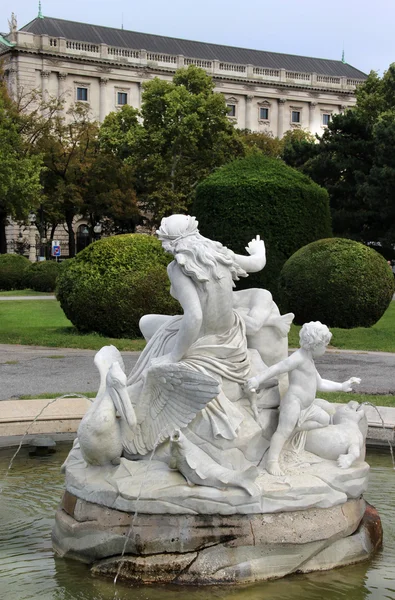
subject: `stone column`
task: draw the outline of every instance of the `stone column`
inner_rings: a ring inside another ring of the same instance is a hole
[[[17,96],[18,85],[17,82],[17,68],[16,68],[12,66],[8,69],[9,92],[12,99],[16,100]]]
[[[49,78],[51,73],[52,72],[48,70],[45,70],[41,71],[42,84],[41,88],[42,94],[42,100],[45,102],[47,100],[48,94],[48,88]]]
[[[246,105],[245,124],[245,128],[250,130],[253,131],[252,114],[252,102],[255,96],[251,95],[247,95],[246,98]]]
[[[100,99],[99,118],[99,122],[103,122],[105,117],[107,113],[106,106],[106,91],[108,80],[108,78],[101,78],[100,81]]]
[[[316,124],[315,122],[316,120],[316,108],[318,103],[313,101],[309,103],[309,129],[311,133],[315,133],[314,128]]]
[[[65,99],[66,87],[66,83],[67,73],[65,72],[59,72],[58,75],[58,98],[59,100],[63,100]]]
[[[284,133],[284,107],[286,100],[286,98],[279,98],[278,101],[278,126],[277,137],[281,139]]]

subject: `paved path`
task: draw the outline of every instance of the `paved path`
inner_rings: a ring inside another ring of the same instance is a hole
[[[99,383],[99,376],[93,361],[95,350],[60,349],[15,345],[0,345],[0,400],[16,398],[22,395],[35,395],[45,393],[63,393],[97,391]],[[316,362],[322,377],[342,382],[352,376],[361,377],[362,382],[358,390],[365,393],[382,394],[395,394],[395,353],[383,353],[330,350]],[[128,374],[139,356],[139,352],[122,352]]]

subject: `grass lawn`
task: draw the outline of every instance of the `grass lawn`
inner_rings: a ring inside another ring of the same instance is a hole
[[[369,328],[342,329],[338,328],[330,328],[333,335],[330,348],[357,350],[395,352],[395,301],[392,301],[389,307],[381,319],[373,326]],[[292,325],[289,340],[289,344],[290,348],[295,348],[299,346],[299,334],[300,326]]]
[[[54,300],[36,301],[27,301],[20,300],[13,302],[0,302],[0,343],[35,345],[99,350],[103,345],[112,344],[116,345],[119,350],[141,350],[146,343],[141,339],[134,340],[107,338],[97,334],[80,334],[65,316],[58,302]],[[336,328],[331,329],[333,335],[331,347],[335,348],[368,351],[380,351],[395,352],[395,302],[391,302],[390,306],[379,322],[370,328],[358,328],[349,330]],[[289,341],[290,348],[296,348],[299,344],[298,336],[300,327],[292,325]]]
[[[24,289],[24,290],[2,291],[0,291],[0,297],[5,296],[44,296],[53,295],[53,293],[36,291],[29,289]]]
[[[146,345],[143,339],[136,340],[107,338],[98,334],[80,334],[65,316],[57,300],[34,301],[20,300],[13,302],[0,302],[0,343],[7,344],[21,344],[54,347],[89,349],[98,350],[104,345],[113,344],[120,350],[140,350]]]
[[[335,403],[347,403],[351,400],[355,400],[360,403],[367,402],[377,406],[384,406],[395,407],[395,396],[389,395],[374,395],[353,393],[337,392],[330,393],[318,392],[317,395],[319,397]],[[34,395],[22,395],[17,398],[21,400],[36,399],[51,399],[60,397],[66,394],[67,392],[56,392],[51,393],[45,393],[33,396]],[[81,392],[78,394],[91,398],[96,398],[96,392]]]
[[[376,406],[395,407],[395,396],[391,395],[375,395],[354,393],[336,392],[324,392],[318,391],[316,396],[335,403],[347,403],[351,400],[354,400],[360,403],[367,402],[372,404]]]

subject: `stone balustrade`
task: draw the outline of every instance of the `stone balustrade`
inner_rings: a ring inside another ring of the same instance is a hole
[[[365,80],[361,79],[301,72],[290,71],[283,69],[266,68],[260,66],[231,63],[184,56],[150,52],[143,49],[132,49],[120,47],[109,46],[105,44],[95,44],[62,38],[51,37],[47,35],[35,35],[21,31],[17,32],[16,47],[31,47],[57,54],[104,59],[109,62],[140,66],[166,68],[173,71],[183,66],[195,65],[204,69],[207,73],[224,77],[277,83],[284,85],[352,91]]]

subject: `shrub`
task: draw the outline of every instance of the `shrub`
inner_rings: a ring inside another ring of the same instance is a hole
[[[349,239],[331,238],[314,242],[298,250],[285,264],[280,275],[279,284],[281,308],[285,311],[295,312],[295,322],[299,324],[309,321],[318,320],[330,326],[344,328],[369,327],[379,320],[389,305],[394,292],[394,277],[390,267],[382,256],[367,246]]]
[[[45,261],[31,264],[30,268],[27,273],[25,281],[26,281],[26,286],[36,291],[47,292],[53,292],[56,286],[56,282],[60,269],[60,264],[52,260],[50,261]]]
[[[135,337],[141,335],[138,326],[141,315],[152,313],[167,314],[177,314],[180,310],[180,306],[170,295],[169,290],[170,286],[166,268],[171,259],[170,255],[164,252],[159,241],[153,237],[141,234],[129,234],[103,239],[90,245],[72,260],[63,265],[58,279],[57,296],[66,315],[80,331],[95,331],[111,337]]]
[[[23,256],[15,254],[0,254],[0,290],[13,290],[22,289],[26,286],[25,277],[29,269],[31,264],[27,258]]]
[[[259,155],[253,155],[243,159],[234,161],[219,169],[197,186],[193,213],[198,218],[201,233],[210,238],[221,242],[236,252],[245,254],[245,245],[258,233],[264,239],[267,249],[267,265],[261,273],[252,275],[240,282],[239,287],[266,287],[275,294],[279,273],[285,261],[299,248],[312,241],[332,235],[328,195],[326,191],[300,172],[288,166],[281,160]]]

